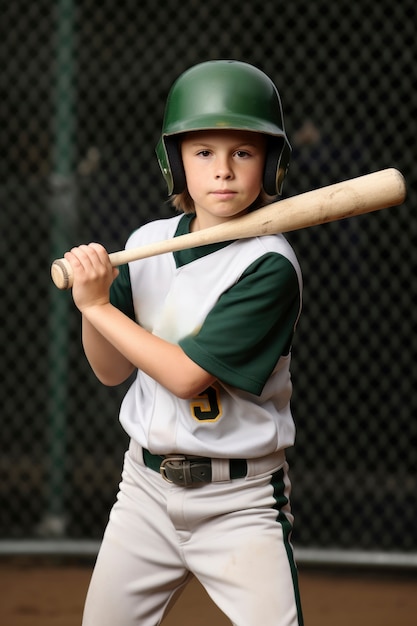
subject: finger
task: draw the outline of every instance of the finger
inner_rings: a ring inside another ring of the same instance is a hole
[[[103,262],[107,263],[109,260],[109,256],[107,250],[101,244],[94,242],[92,242],[88,244],[87,249],[90,251],[94,251],[98,258],[100,258]]]
[[[64,258],[70,263],[73,270],[74,280],[78,284],[91,281],[96,280],[107,273],[107,268],[105,267],[94,249],[92,249],[87,246],[80,246],[73,249],[64,255]]]
[[[112,272],[113,268],[107,250],[100,244],[94,242],[88,245],[89,251],[96,255],[98,263],[99,261],[103,267],[108,272]]]
[[[90,272],[95,269],[107,268],[109,262],[108,255],[104,248],[98,244],[91,244],[87,245],[83,245],[75,247],[64,255],[67,260],[71,263],[75,270],[82,268],[87,272]]]

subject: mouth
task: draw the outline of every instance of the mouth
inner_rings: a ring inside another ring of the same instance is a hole
[[[237,192],[234,191],[229,189],[219,189],[211,192],[214,196],[225,199],[225,198],[229,199],[235,196]]]

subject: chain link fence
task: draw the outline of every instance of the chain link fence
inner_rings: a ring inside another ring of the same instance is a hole
[[[1,251],[1,382],[2,388],[0,514],[1,543],[31,539],[99,540],[116,494],[126,440],[116,415],[127,386],[111,389],[101,386],[90,371],[80,347],[80,321],[68,293],[58,292],[49,279],[49,263],[72,245],[93,240],[102,242],[111,251],[121,248],[131,231],[149,220],[170,214],[164,184],[154,155],[167,91],[177,76],[189,66],[208,59],[234,58],[255,64],[269,74],[281,91],[293,156],[284,193],[288,196],[388,167],[400,168],[408,184],[408,198],[403,206],[289,234],[302,264],[305,280],[304,311],[294,345],[293,374],[295,388],[293,406],[298,432],[296,449],[290,452],[295,520],[294,543],[301,548],[386,554],[417,554],[417,448],[416,207],[415,139],[417,132],[416,10],[414,1],[272,1],[168,0],[162,5],[153,1],[19,0],[2,4],[1,37],[2,72],[0,189]]]

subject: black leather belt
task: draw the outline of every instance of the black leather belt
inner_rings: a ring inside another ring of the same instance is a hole
[[[143,449],[143,459],[146,466],[155,471],[159,472],[166,481],[181,486],[187,487],[192,485],[201,484],[212,482],[212,459],[203,457],[195,457],[177,454],[163,456],[151,454],[148,450]],[[231,479],[242,478],[247,475],[247,462],[243,459],[231,459],[229,462]]]

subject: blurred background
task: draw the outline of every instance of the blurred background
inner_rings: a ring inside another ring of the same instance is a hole
[[[82,0],[16,0],[2,4],[0,49],[2,59],[0,112],[1,350],[0,552],[96,551],[117,489],[127,439],[118,422],[118,407],[127,387],[105,388],[93,377],[81,350],[79,316],[68,293],[58,291],[50,281],[49,264],[75,244],[98,240],[111,251],[122,248],[130,232],[145,222],[172,214],[154,152],[160,133],[165,98],[172,83],[187,67],[209,59],[232,58],[255,64],[272,78],[282,95],[287,131],[294,150],[283,197],[287,197],[391,166],[405,175],[409,194],[403,206],[288,234],[300,259],[305,278],[304,309],[293,349],[294,413],[298,431],[296,448],[290,452],[296,522],[293,539],[300,560],[407,564],[417,567],[417,372],[416,196],[417,78],[416,8],[414,0],[283,1],[155,0]]]

